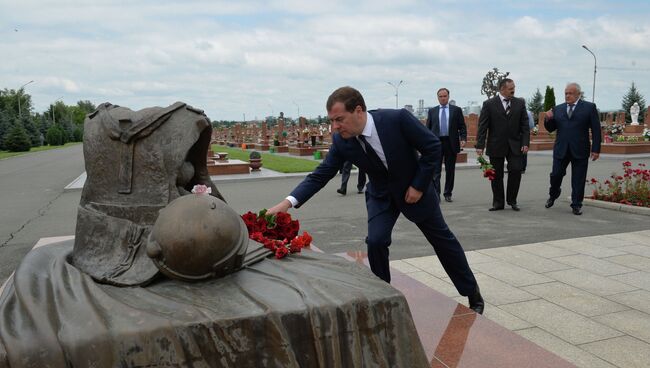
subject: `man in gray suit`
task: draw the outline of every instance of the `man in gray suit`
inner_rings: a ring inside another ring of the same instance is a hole
[[[503,210],[507,202],[515,212],[520,210],[517,199],[521,179],[522,161],[522,154],[527,154],[530,138],[530,131],[525,100],[514,97],[515,89],[515,84],[512,79],[506,78],[499,82],[499,95],[484,101],[479,119],[476,149],[477,155],[482,155],[484,148],[496,173],[496,178],[490,182],[493,194],[493,203],[489,211]],[[507,159],[508,179],[506,195],[504,197],[504,163]]]

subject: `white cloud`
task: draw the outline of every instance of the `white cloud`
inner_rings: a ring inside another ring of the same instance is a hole
[[[299,104],[301,113],[308,116],[324,115],[324,101],[332,90],[344,84],[360,88],[371,107],[394,107],[394,89],[386,83],[405,80],[399,91],[400,104],[416,105],[419,99],[432,106],[436,89],[446,85],[459,104],[485,99],[480,93],[481,79],[493,67],[512,72],[519,96],[530,97],[537,87],[554,86],[559,92],[567,81],[577,81],[590,93],[594,60],[580,45],[587,44],[598,56],[597,102],[602,109],[617,108],[626,89],[632,81],[650,98],[650,28],[642,15],[650,6],[623,0],[615,9],[603,1],[573,3],[532,1],[525,4],[509,2],[487,5],[479,1],[359,1],[307,2],[295,0],[255,1],[148,1],[132,3],[104,0],[89,3],[76,1],[0,1],[0,23],[9,25],[0,36],[2,88],[16,88],[30,80],[36,81],[27,87],[38,112],[62,94],[67,104],[86,98],[96,103],[108,101],[136,109],[182,100],[206,110],[211,119],[232,119],[260,117],[281,111],[293,117]],[[564,11],[568,9],[589,9],[585,12]]]

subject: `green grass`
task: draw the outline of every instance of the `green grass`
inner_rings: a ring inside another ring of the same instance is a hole
[[[263,168],[285,173],[311,172],[318,166],[319,162],[310,160],[295,158],[269,153],[260,152],[262,157]],[[234,148],[218,145],[213,145],[211,149],[215,152],[227,152],[230,158],[248,162],[249,158],[250,150],[244,151],[239,148]]]
[[[22,152],[18,152],[0,151],[0,159],[3,159],[11,157],[23,155],[35,152],[45,151],[49,150],[62,148],[71,146],[83,143],[81,142],[71,142],[61,146],[45,146],[33,147],[28,151]]]

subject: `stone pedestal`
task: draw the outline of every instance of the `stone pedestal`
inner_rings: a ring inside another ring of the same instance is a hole
[[[238,174],[249,174],[250,170],[249,163],[239,160],[229,160],[225,161],[218,160],[212,161],[207,163],[208,174],[211,176],[221,175]]]
[[[601,153],[608,154],[637,154],[650,153],[650,142],[628,143],[605,143],[601,144]]]
[[[297,146],[293,147],[289,147],[288,152],[290,155],[301,156],[308,156],[313,155],[313,154],[316,149],[313,147],[304,146],[300,147]]]
[[[643,132],[644,128],[644,126],[642,125],[626,125],[624,129],[624,134],[629,135],[639,135]]]

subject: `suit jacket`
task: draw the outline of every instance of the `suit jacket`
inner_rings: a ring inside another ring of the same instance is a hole
[[[479,118],[476,149],[482,149],[486,147],[486,135],[487,137],[487,146],[486,153],[488,156],[501,157],[505,157],[510,149],[515,155],[521,155],[521,146],[529,146],[530,136],[530,131],[525,101],[520,98],[513,98],[511,101],[511,114],[507,116],[499,95],[484,101]]]
[[[337,133],[333,134],[330,149],[324,161],[295,188],[290,194],[298,200],[299,205],[304,203],[326,185],[337,173],[345,161],[350,161],[369,176],[369,181],[366,192],[366,202],[369,218],[390,209],[394,204],[409,220],[418,223],[430,216],[432,206],[438,205],[438,198],[431,184],[435,165],[441,154],[441,144],[438,138],[406,110],[383,109],[371,112],[389,169],[372,163],[356,138],[344,139]],[[404,198],[409,185],[424,193],[417,203],[407,204]]]
[[[580,99],[574,108],[571,118],[568,117],[567,104],[565,103],[558,105],[553,108],[553,118],[545,121],[544,125],[549,132],[557,131],[553,154],[557,158],[564,158],[567,152],[570,152],[573,158],[581,159],[588,158],[591,152],[600,153],[601,137],[600,123],[596,105]],[[589,130],[591,130],[593,144],[590,148],[589,134]]]
[[[448,128],[449,140],[452,148],[455,153],[460,153],[460,141],[467,141],[467,131],[463,113],[461,108],[453,105],[448,105]],[[431,130],[438,137],[440,133],[440,126],[439,117],[440,105],[428,110],[428,115],[426,123],[427,128]]]

